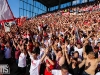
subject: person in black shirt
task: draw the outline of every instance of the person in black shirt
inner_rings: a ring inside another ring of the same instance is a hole
[[[95,58],[98,58],[99,52],[99,47],[97,46],[94,47]]]
[[[80,63],[78,62],[78,58],[72,57],[70,61],[68,55],[68,54],[65,49],[65,52],[64,52],[69,66],[69,72],[73,75],[79,75],[79,71],[83,66],[85,62],[85,60],[84,60]]]
[[[79,70],[77,58],[73,58],[71,63],[69,65],[69,70],[70,70],[72,75],[78,75],[79,74]]]
[[[99,58],[98,57],[100,53],[99,52],[99,47],[97,46],[94,47],[95,58]],[[96,71],[96,74],[99,70],[100,72],[100,64],[98,64]]]

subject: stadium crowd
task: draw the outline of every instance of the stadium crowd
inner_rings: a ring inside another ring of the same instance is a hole
[[[17,63],[19,75],[27,75],[26,72],[27,67],[29,67],[29,75],[96,75],[100,75],[99,71],[100,71],[100,25],[100,4],[96,5],[93,5],[92,7],[95,7],[98,9],[94,9],[83,11],[81,9],[86,7],[79,8],[81,11],[77,10],[79,12],[73,11],[75,12],[71,13],[68,11],[72,9],[70,9],[65,11],[59,11],[52,13],[48,13],[44,15],[39,16],[26,21],[25,21],[23,25],[19,27],[16,25],[11,26],[10,31],[11,32],[5,32],[1,27],[0,32],[0,64],[9,64],[10,67],[14,61],[15,62]],[[92,6],[86,6],[87,8],[91,7]]]

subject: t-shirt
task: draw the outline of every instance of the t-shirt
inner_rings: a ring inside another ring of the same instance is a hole
[[[15,53],[15,59],[18,59],[20,54],[20,50],[16,50]]]
[[[96,75],[100,75],[100,72],[99,72],[97,73],[96,74]]]
[[[1,45],[1,50],[4,50],[5,47],[3,43]]]
[[[83,49],[83,48],[78,49],[77,47],[74,47],[74,50],[79,52],[79,56],[82,57]]]
[[[71,74],[76,75],[78,75],[79,71],[80,71],[78,66],[76,66],[73,70],[72,66],[72,62],[69,66],[69,69],[71,70],[69,70]]]
[[[44,75],[52,75],[51,70],[55,67],[49,63],[51,62],[49,62],[46,58],[46,64],[47,64],[51,65],[45,69],[45,71]],[[48,69],[47,70],[47,68],[48,68]],[[49,70],[49,71],[48,72],[48,70]]]
[[[30,56],[31,62],[30,71],[30,75],[39,75],[39,67],[41,62],[39,61],[41,60],[34,60],[32,56]]]
[[[62,75],[61,70],[52,70],[52,75]],[[72,75],[68,73],[68,74],[65,75]]]
[[[21,53],[19,57],[18,66],[21,67],[26,67],[26,57],[28,56],[23,53]]]
[[[10,48],[5,47],[5,58],[8,58],[6,59],[11,58],[11,52]]]

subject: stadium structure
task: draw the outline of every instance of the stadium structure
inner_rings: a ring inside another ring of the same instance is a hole
[[[19,18],[14,17],[14,15],[11,10],[7,0],[0,0],[0,25],[1,25],[3,26],[6,22],[13,21],[19,25],[23,24],[22,23],[25,19],[26,18],[28,18],[29,19],[34,17],[37,16],[41,15],[46,13],[53,12],[60,10],[70,8],[68,9],[72,9],[72,7],[76,7],[77,9],[77,5],[79,8],[79,6],[81,7],[85,5],[93,4],[96,3],[94,4],[98,3],[99,0],[19,0]],[[22,17],[20,16],[24,16],[24,18],[20,18]]]
[[[95,3],[99,1],[97,0],[19,0],[19,6],[20,4],[19,9],[19,16],[28,16],[29,18],[45,13],[52,12],[63,9],[77,6],[82,6],[88,4],[94,3],[95,1]]]

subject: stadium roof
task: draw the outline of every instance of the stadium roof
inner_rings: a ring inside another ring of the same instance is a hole
[[[60,3],[61,4],[66,3],[74,0],[36,0],[41,3],[47,7],[51,7],[59,5],[59,1]]]

